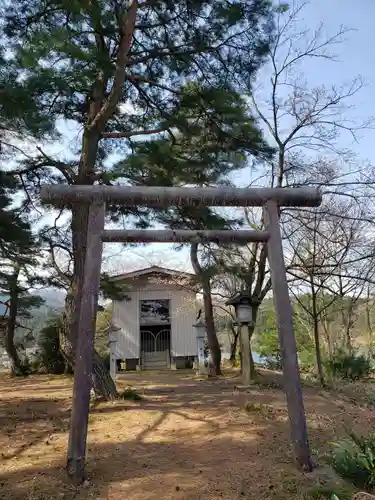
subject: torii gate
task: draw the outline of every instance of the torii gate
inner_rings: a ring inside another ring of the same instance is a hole
[[[44,203],[62,206],[72,203],[89,204],[89,213],[85,267],[75,359],[80,361],[75,364],[71,419],[68,452],[68,473],[81,483],[86,479],[85,462],[91,383],[93,346],[100,280],[103,242],[172,242],[185,243],[197,241],[222,243],[263,241],[268,244],[268,255],[282,360],[285,389],[294,459],[297,465],[306,471],[311,471],[312,467],[295,339],[292,318],[292,309],[288,291],[279,220],[279,206],[308,207],[320,206],[322,199],[321,192],[312,188],[193,188],[113,186],[59,185],[47,185],[42,187],[41,198]],[[265,223],[265,231],[242,230],[202,231],[178,230],[104,230],[106,202],[128,206],[164,207],[170,205],[193,206],[234,206],[239,207],[262,206]]]

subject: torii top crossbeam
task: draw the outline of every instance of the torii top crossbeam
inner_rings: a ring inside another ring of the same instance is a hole
[[[173,205],[196,206],[235,206],[239,207],[256,206],[262,206],[272,200],[280,206],[307,207],[320,206],[322,199],[322,195],[318,189],[308,187],[292,188],[233,188],[229,187],[211,188],[179,187],[155,187],[83,185],[70,186],[66,185],[46,185],[41,188],[41,198],[43,202],[61,206],[66,204],[79,202],[84,203],[113,203],[128,206],[140,205],[153,208]]]

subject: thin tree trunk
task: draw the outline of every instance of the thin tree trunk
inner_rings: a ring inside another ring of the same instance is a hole
[[[312,302],[311,315],[313,323],[314,342],[315,346],[316,363],[317,373],[321,386],[324,387],[325,385],[324,374],[321,353],[319,325],[319,316],[317,302],[317,295],[313,278],[312,274],[310,277],[311,297]],[[315,240],[314,243],[315,246]]]
[[[312,293],[312,306],[313,320],[314,338],[316,358],[316,362],[317,370],[319,381],[322,387],[326,386],[325,385],[324,374],[321,353],[320,339],[319,330],[319,320],[317,312],[316,297],[315,293]]]
[[[210,350],[212,366],[212,373],[215,375],[221,375],[221,349],[217,337],[215,327],[212,301],[210,280],[204,276],[204,272],[198,260],[198,243],[192,243],[190,254],[192,266],[196,275],[199,279],[202,285],[204,308],[205,319],[207,338],[209,350]]]
[[[350,330],[350,328],[347,324],[345,330],[346,348],[347,352],[350,356],[352,353],[352,344]]]
[[[213,375],[221,375],[221,351],[219,343],[217,337],[214,323],[213,312],[213,307],[212,302],[211,291],[209,283],[203,284],[203,297],[205,316],[206,329],[208,344],[210,350],[212,366],[211,369]]]
[[[324,327],[326,335],[327,344],[328,348],[328,353],[330,361],[332,361],[334,352],[333,351],[333,347],[329,330],[329,328],[326,321],[324,321]]]
[[[14,337],[17,324],[18,300],[18,293],[17,289],[18,279],[20,271],[20,267],[16,266],[12,275],[12,278],[9,282],[10,287],[9,288],[10,295],[9,296],[9,315],[6,324],[5,347],[6,352],[10,359],[11,363],[11,376],[21,375],[23,372],[23,363],[18,353],[14,343]]]
[[[325,383],[323,367],[322,361],[320,344],[319,331],[319,327],[318,323],[314,318],[314,338],[315,344],[316,362],[317,370],[319,381],[322,387],[324,387]]]
[[[370,356],[372,348],[372,343],[373,331],[371,318],[370,301],[369,290],[368,293],[366,304],[366,320],[367,324],[368,340],[368,353]]]
[[[236,363],[237,345],[238,345],[239,331],[232,327],[233,340],[232,340],[230,348],[230,361],[233,367]]]
[[[323,367],[321,350],[320,347],[319,324],[318,319],[314,316],[313,320],[314,324],[314,339],[315,347],[316,367],[320,384],[323,388],[325,386],[324,375]]]
[[[351,329],[353,325],[353,321],[352,321],[354,305],[350,298],[349,299],[349,304],[347,307],[347,315],[345,319],[345,332],[346,348],[349,355],[352,355],[353,350],[352,345],[351,333]]]

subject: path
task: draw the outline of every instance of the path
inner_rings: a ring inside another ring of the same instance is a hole
[[[60,377],[34,377],[24,380],[0,380],[0,412],[2,461],[0,471],[0,498],[31,500],[79,499],[142,500],[195,500],[280,499],[297,500],[310,481],[293,469],[291,460],[287,419],[283,392],[278,388],[253,387],[249,392],[238,392],[235,387],[239,382],[236,378],[211,381],[198,381],[179,373],[130,375],[118,381],[120,386],[131,385],[146,397],[138,402],[93,403],[90,419],[88,450],[88,468],[91,486],[78,492],[66,485],[64,467],[69,420],[71,380]],[[367,428],[375,424],[375,417],[369,412],[307,389],[307,407],[310,435],[314,451],[321,453],[326,450],[329,442],[342,432],[344,423],[355,422],[359,427]]]

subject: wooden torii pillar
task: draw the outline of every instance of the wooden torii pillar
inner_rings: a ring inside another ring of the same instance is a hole
[[[47,185],[42,187],[41,198],[43,202],[61,207],[71,203],[90,204],[84,281],[82,293],[76,355],[67,466],[68,474],[80,483],[86,479],[85,460],[91,385],[92,359],[101,268],[103,242],[167,242],[182,243],[211,241],[218,243],[261,241],[267,243],[270,268],[283,368],[284,382],[294,459],[297,465],[305,471],[311,471],[312,467],[295,339],[292,320],[292,309],[288,291],[278,212],[280,206],[307,207],[319,206],[323,198],[318,190],[310,188],[219,188],[128,187]],[[238,230],[211,231],[167,230],[104,230],[105,206],[108,202],[130,207],[140,205],[152,208],[173,205],[196,206],[234,206],[239,207],[262,206],[266,223],[266,231]]]

